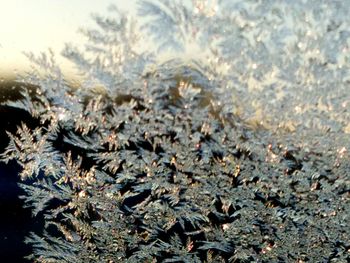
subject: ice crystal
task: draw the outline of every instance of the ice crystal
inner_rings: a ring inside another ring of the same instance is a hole
[[[349,178],[348,129],[349,115],[347,111],[349,71],[348,63],[349,25],[347,17],[349,6],[345,1],[219,1],[141,0],[138,6],[139,23],[114,7],[110,7],[111,17],[93,16],[97,28],[80,30],[88,38],[84,51],[69,43],[61,54],[74,62],[83,79],[80,89],[73,89],[63,76],[51,50],[38,56],[28,53],[28,57],[36,66],[24,79],[34,87],[33,92],[23,89],[20,100],[4,103],[30,113],[34,122],[20,125],[16,134],[8,133],[10,141],[1,158],[7,162],[14,159],[21,165],[25,204],[33,209],[33,215],[46,219],[45,230],[41,233],[32,233],[26,241],[34,247],[30,258],[40,262],[271,262],[283,261],[344,262],[349,261]],[[200,56],[184,57],[181,53],[190,54],[191,48],[202,51]],[[142,51],[142,41],[152,44]]]

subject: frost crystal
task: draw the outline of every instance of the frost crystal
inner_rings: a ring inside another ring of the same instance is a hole
[[[69,43],[61,54],[74,62],[83,80],[78,90],[64,79],[51,51],[38,56],[28,53],[28,58],[37,66],[23,78],[33,87],[21,91],[21,99],[3,104],[29,112],[33,119],[19,126],[16,134],[8,133],[9,143],[1,157],[6,163],[14,159],[21,165],[25,204],[33,209],[33,214],[46,220],[45,230],[40,233],[32,233],[26,241],[34,247],[30,258],[40,262],[334,262],[349,262],[349,218],[349,130],[350,114],[347,108],[348,104],[350,25],[348,17],[350,6],[347,1],[311,1],[171,0],[140,0],[138,6],[139,23],[114,7],[110,7],[111,17],[93,15],[97,28],[80,30],[87,39],[84,51]]]

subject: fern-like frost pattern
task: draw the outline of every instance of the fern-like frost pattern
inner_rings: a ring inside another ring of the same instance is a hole
[[[84,51],[68,43],[61,54],[74,63],[82,79],[81,87],[75,88],[65,79],[52,51],[38,55],[25,53],[35,68],[21,79],[33,86],[21,90],[21,99],[4,103],[30,113],[33,122],[23,122],[14,134],[8,132],[9,144],[0,158],[7,163],[14,160],[20,165],[25,205],[32,208],[33,216],[45,219],[45,229],[40,233],[31,233],[25,241],[33,247],[33,253],[27,257],[36,262],[330,262],[346,262],[350,260],[349,219],[349,156],[347,151],[350,115],[348,110],[349,52],[350,37],[347,1],[260,1],[217,0],[199,1],[141,0],[138,4],[138,22],[114,6],[110,7],[111,16],[92,15],[97,27],[80,31],[87,39]],[[191,51],[200,51],[200,56],[190,56]]]

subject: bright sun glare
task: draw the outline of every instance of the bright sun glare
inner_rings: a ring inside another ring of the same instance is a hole
[[[111,3],[115,4],[123,10],[132,10],[133,1],[128,1],[127,5],[123,0],[101,0],[97,1],[93,0],[37,0],[33,1],[23,0],[0,0],[0,4],[2,11],[0,17],[0,77],[13,77],[17,72],[21,72],[29,68],[29,64],[27,58],[23,55],[22,51],[38,53],[45,51],[49,48],[53,49],[57,56],[57,60],[63,67],[65,72],[68,74],[73,70],[72,66],[67,60],[60,58],[59,54],[66,42],[76,43],[80,43],[81,39],[79,33],[77,32],[79,28],[88,26],[92,24],[90,13],[105,13],[107,8]]]

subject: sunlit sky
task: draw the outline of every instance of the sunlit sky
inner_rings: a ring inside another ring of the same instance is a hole
[[[77,32],[79,28],[89,26],[93,24],[91,17],[92,13],[104,14],[110,4],[115,4],[122,10],[132,12],[135,8],[135,0],[52,0],[0,0],[1,13],[0,14],[0,76],[10,75],[27,69],[29,65],[27,58],[21,53],[24,51],[30,51],[36,54],[51,48],[57,53],[57,60],[65,67],[67,71],[71,71],[71,65],[64,59],[60,58],[59,53],[67,42],[76,43],[82,43],[81,35]]]

